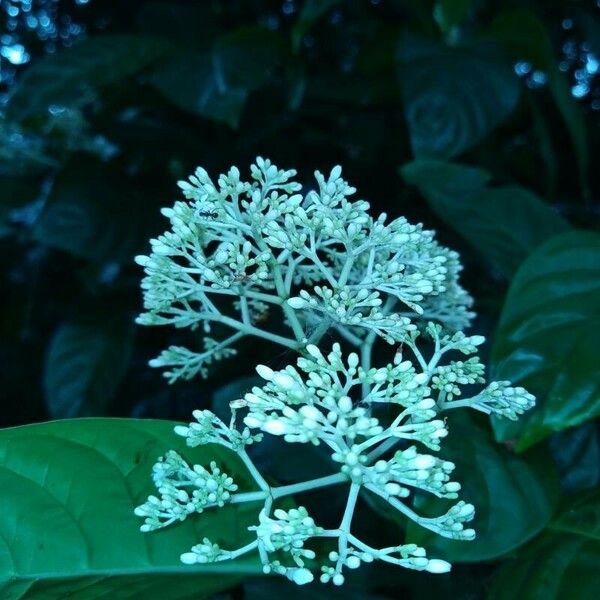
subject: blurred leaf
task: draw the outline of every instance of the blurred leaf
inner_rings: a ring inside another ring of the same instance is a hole
[[[438,0],[433,11],[434,17],[440,28],[444,33],[448,33],[458,26],[468,14],[473,4],[473,0]]]
[[[436,157],[445,158],[458,155],[479,142],[511,113],[518,101],[520,88],[518,78],[492,47],[482,46],[469,48],[443,47],[411,35],[402,35],[397,49],[398,69],[404,102],[404,110],[409,130],[413,152],[416,157]]]
[[[600,581],[597,568],[600,560],[600,492],[596,490],[591,494],[584,496],[573,502],[551,526],[549,531],[535,541],[499,570],[492,581],[488,600],[560,600],[567,598],[571,600],[595,600],[600,595]]]
[[[222,565],[190,567],[180,563],[179,555],[206,536],[228,548],[235,548],[248,542],[246,529],[255,519],[256,506],[228,506],[194,516],[170,528],[149,534],[139,532],[140,520],[132,510],[155,490],[151,480],[151,468],[158,457],[173,448],[193,463],[205,464],[214,459],[243,489],[250,489],[248,474],[236,456],[221,447],[207,446],[191,449],[173,431],[174,422],[113,419],[81,419],[0,430],[0,596],[16,600],[22,598],[72,598],[76,600],[89,600],[102,597],[151,600],[203,598],[237,583],[244,575],[261,573],[256,561],[248,559]]]
[[[122,35],[105,35],[90,37],[72,47],[36,60],[28,67],[11,94],[7,108],[7,115],[15,120],[20,121],[29,117],[46,114],[50,105],[77,107],[89,102],[91,92],[123,79],[139,71],[170,51],[169,44],[162,40],[148,36]]]
[[[431,160],[419,160],[402,166],[401,174],[408,183],[416,185],[438,216],[467,239],[484,259],[488,261],[503,277],[510,277],[529,253],[544,241],[556,234],[567,230],[570,226],[560,216],[534,194],[523,188],[514,186],[486,187],[491,175],[480,168]]]
[[[101,315],[91,314],[62,325],[55,333],[49,347],[46,362],[44,381],[47,408],[52,418],[66,418],[84,416],[100,416],[105,414],[106,409],[116,393],[129,364],[133,344],[134,330],[133,316],[129,315]]]
[[[518,450],[522,450],[536,443],[553,432],[577,425],[600,414],[600,372],[598,368],[597,349],[600,333],[600,235],[591,232],[575,231],[556,236],[534,251],[517,272],[511,284],[495,337],[492,355],[494,378],[507,379],[526,387],[538,397],[537,406],[517,422],[506,423],[494,419],[494,429],[498,440],[516,440]]]
[[[547,71],[551,66],[555,68],[553,47],[545,25],[534,13],[527,9],[519,8],[517,9],[507,9],[500,11],[495,15],[489,31],[490,36],[503,44],[515,60],[531,62],[533,68]]]
[[[143,195],[126,179],[114,172],[109,165],[88,159],[80,158],[71,160],[56,177],[49,196],[40,215],[33,228],[33,237],[37,241],[95,261],[129,261],[140,247],[147,243],[147,239],[154,230],[153,224],[158,218],[158,210],[152,213],[151,191]]]
[[[583,192],[587,193],[587,175],[589,164],[586,127],[583,112],[571,93],[570,86],[565,76],[559,71],[552,45],[546,26],[535,14],[526,9],[510,9],[499,13],[495,18],[490,29],[490,36],[502,43],[516,60],[530,62],[534,68],[543,70],[548,77],[548,88],[565,123],[576,154],[580,181]]]
[[[407,529],[407,539],[427,548],[430,554],[452,561],[462,561],[473,562],[494,559],[504,555],[529,540],[545,527],[550,520],[558,499],[558,481],[546,453],[539,449],[522,457],[516,456],[495,442],[490,435],[464,415],[450,415],[449,423],[450,435],[444,440],[440,456],[456,463],[456,472],[452,479],[461,483],[460,498],[476,506],[475,519],[472,524],[478,534],[474,541],[456,541],[443,538],[409,521]],[[419,513],[430,515],[443,514],[451,505],[450,501],[438,499],[432,496],[418,495],[416,506]]]
[[[12,231],[9,223],[12,210],[35,200],[39,193],[39,187],[38,183],[30,178],[6,177],[0,176],[0,237],[10,234]]]
[[[292,47],[295,53],[298,51],[304,37],[316,22],[320,19],[335,6],[342,3],[342,0],[304,0],[302,7],[297,20],[293,26],[291,35],[292,41]]]
[[[588,489],[600,484],[600,435],[597,423],[592,421],[573,428],[552,434],[549,438],[549,446],[560,474],[562,488],[568,493]]]
[[[225,123],[233,128],[237,128],[248,94],[262,86],[271,76],[282,56],[283,46],[281,37],[275,32],[260,28],[249,27],[236,30],[218,39],[211,52],[182,57],[172,61],[157,70],[151,77],[152,82],[161,93],[172,102],[181,108],[198,114],[206,118]]]
[[[589,194],[587,181],[589,164],[589,157],[588,155],[586,125],[583,113],[580,105],[576,102],[571,93],[571,87],[567,79],[560,72],[556,71],[550,73],[549,82],[549,87],[554,97],[554,99],[566,125],[576,154],[579,172],[579,176],[581,188],[584,194]]]
[[[589,11],[586,11],[579,9],[578,14],[578,22],[582,28],[585,35],[585,40],[589,45],[592,51],[596,56],[600,56],[600,21],[595,14]]]

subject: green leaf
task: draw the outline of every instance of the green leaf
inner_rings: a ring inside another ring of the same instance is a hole
[[[102,35],[95,37],[90,37],[75,46],[36,60],[27,69],[11,94],[7,108],[7,115],[18,121],[38,115],[45,116],[50,105],[64,105],[70,107],[77,107],[89,102],[93,93],[103,87],[121,80],[139,71],[170,51],[170,46],[162,40],[148,36],[122,35]]]
[[[450,435],[444,440],[440,456],[457,464],[453,479],[461,483],[460,498],[475,505],[476,513],[472,526],[478,534],[474,541],[454,541],[443,538],[411,522],[407,529],[407,539],[425,547],[431,556],[437,556],[452,561],[472,562],[495,559],[515,549],[539,533],[550,522],[558,497],[558,483],[551,462],[544,451],[536,450],[522,457],[516,456],[503,447],[495,443],[490,435],[464,415],[450,415],[449,425]],[[440,515],[450,507],[449,500],[439,500],[431,496],[418,495],[416,509],[423,514]]]
[[[63,418],[102,415],[115,395],[128,367],[131,355],[134,333],[133,318],[129,315],[89,315],[64,324],[57,330],[49,346],[44,377],[46,403],[50,416],[54,418]]]
[[[71,160],[56,177],[49,196],[40,215],[33,228],[33,239],[97,262],[110,261],[129,261],[146,243],[151,231],[157,231],[153,226],[157,219],[158,210],[153,212],[148,209],[150,195],[143,195],[125,178],[114,172],[108,165],[82,157]]]
[[[402,90],[405,116],[407,121],[413,153],[418,157],[431,157],[446,158],[458,155],[479,142],[511,113],[518,101],[520,89],[519,82],[509,65],[504,62],[493,47],[484,45],[470,48],[438,46],[431,42],[411,35],[403,35],[397,49],[398,73]]]
[[[572,600],[595,600],[600,593],[600,585],[597,568],[600,558],[600,489],[580,497],[570,504],[567,508],[552,524],[549,531],[536,540],[498,571],[493,579],[489,595],[489,600],[561,600],[565,598]]]
[[[571,493],[591,488],[600,484],[600,431],[595,420],[563,431],[552,434],[549,438],[549,447],[560,474],[561,486],[566,493]]]
[[[219,565],[192,567],[183,565],[178,557],[206,535],[226,547],[239,547],[249,535],[246,529],[256,517],[256,506],[251,511],[234,505],[198,515],[170,528],[149,534],[139,532],[141,520],[133,514],[133,509],[155,490],[151,480],[151,469],[157,457],[174,448],[192,462],[206,464],[214,459],[244,489],[250,489],[248,474],[236,456],[220,447],[187,448],[183,439],[173,433],[174,423],[163,421],[115,419],[78,419],[0,430],[0,596],[9,600],[25,598],[47,599],[68,597],[77,600],[108,598],[153,600],[203,598],[234,584],[244,575],[261,573],[257,562],[248,560]]]
[[[439,217],[468,240],[482,257],[504,277],[509,277],[532,250],[554,235],[567,230],[569,226],[566,221],[534,194],[523,188],[515,186],[486,187],[491,175],[479,168],[433,160],[419,160],[402,166],[401,173],[407,182],[417,186],[422,194]]]
[[[250,92],[262,86],[269,79],[282,56],[283,46],[281,38],[277,33],[256,27],[249,27],[236,30],[218,39],[214,45],[212,51],[183,57],[170,62],[153,74],[151,80],[155,87],[168,99],[181,108],[209,119],[228,124],[231,128],[237,128],[247,98]]]
[[[536,407],[517,422],[506,423],[494,419],[494,429],[498,440],[516,440],[516,450],[522,450],[536,443],[553,432],[577,425],[600,414],[600,374],[597,357],[597,344],[600,337],[600,235],[591,232],[575,231],[556,236],[534,251],[517,272],[511,284],[496,333],[492,353],[493,370],[495,379],[508,379],[528,388],[538,399]]]

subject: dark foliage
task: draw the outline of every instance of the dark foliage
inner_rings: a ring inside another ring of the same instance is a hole
[[[286,364],[258,341],[247,341],[236,360],[217,364],[208,380],[169,385],[146,362],[169,344],[190,340],[191,333],[133,326],[139,307],[141,270],[132,261],[165,226],[158,210],[178,197],[176,182],[201,165],[214,174],[264,155],[308,181],[314,169],[343,165],[346,177],[374,209],[437,229],[441,242],[460,251],[465,267],[463,284],[475,297],[478,316],[474,329],[491,340],[486,352],[493,375],[528,386],[539,401],[532,416],[510,427],[483,419],[450,447],[482,518],[476,543],[435,541],[436,552],[458,562],[451,575],[437,577],[378,568],[356,576],[342,592],[298,590],[272,580],[232,581],[232,598],[309,597],[403,598],[588,599],[600,597],[597,569],[600,559],[599,375],[600,299],[599,172],[595,165],[600,149],[600,89],[578,99],[572,93],[579,58],[565,60],[563,46],[570,41],[600,60],[600,12],[592,1],[357,0],[136,2],[97,2],[78,9],[77,18],[87,24],[87,37],[50,55],[32,41],[32,61],[18,73],[0,117],[0,421],[3,427],[85,415],[186,420],[194,408],[211,406],[248,385],[255,363]],[[380,528],[379,541],[404,535],[379,519],[380,506],[360,506],[364,521]],[[276,478],[293,456],[263,459]],[[514,64],[526,64],[518,76]]]

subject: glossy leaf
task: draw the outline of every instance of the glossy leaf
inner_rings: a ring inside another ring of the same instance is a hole
[[[522,600],[561,600],[565,598],[572,600],[595,600],[600,592],[600,582],[598,578],[597,567],[600,557],[600,495],[597,491],[579,498],[572,503],[552,525],[549,531],[535,541],[499,570],[493,579],[488,599],[493,600],[511,600],[516,597]]]
[[[63,324],[56,332],[49,346],[45,370],[44,383],[48,413],[54,418],[64,418],[84,416],[102,416],[115,394],[128,367],[132,349],[134,330],[133,316],[129,315],[105,315],[91,315]]]
[[[493,371],[495,379],[508,379],[527,388],[538,397],[537,407],[517,422],[506,423],[495,419],[494,427],[498,440],[516,440],[518,451],[527,448],[554,432],[580,424],[600,413],[600,375],[597,358],[597,345],[600,333],[600,235],[591,232],[575,231],[556,236],[537,249],[523,264],[512,281],[495,336],[492,354]]]
[[[472,524],[478,534],[474,541],[458,541],[448,540],[410,522],[407,531],[407,539],[427,548],[430,555],[444,558],[450,561],[480,561],[498,558],[522,545],[542,530],[550,520],[558,499],[558,482],[551,463],[545,452],[537,450],[522,457],[517,456],[493,441],[492,436],[463,415],[450,415],[449,424],[450,435],[443,442],[440,456],[455,463],[456,469],[452,479],[461,483],[460,497],[476,507],[475,519]],[[450,501],[437,499],[431,496],[417,496],[417,509],[421,514],[442,515],[450,507]]]
[[[51,105],[74,107],[83,105],[93,99],[93,93],[105,86],[119,81],[139,71],[170,51],[170,46],[161,39],[149,36],[121,35],[104,35],[96,37],[91,37],[76,45],[55,54],[50,54],[32,64],[26,71],[10,96],[7,113],[10,118],[20,120],[35,116],[44,116]]]
[[[149,534],[139,532],[140,519],[133,514],[133,508],[154,491],[150,476],[152,463],[169,449],[176,449],[194,463],[206,463],[214,459],[237,481],[241,489],[251,489],[246,471],[235,456],[219,447],[186,448],[183,440],[174,434],[172,422],[111,419],[81,419],[0,430],[0,596],[7,599],[68,597],[77,600],[90,600],[102,597],[149,600],[203,598],[236,583],[241,576],[260,573],[258,566],[250,560],[200,567],[184,566],[178,556],[205,535],[234,548],[244,540],[255,512],[233,506],[206,512],[170,528]]]
[[[552,434],[549,438],[549,447],[560,474],[562,488],[568,493],[584,490],[600,485],[600,431],[598,425],[594,420],[566,430]]]
[[[434,157],[445,158],[458,155],[475,145],[507,117],[516,106],[519,96],[519,83],[513,72],[492,47],[462,48],[446,48],[406,34],[401,39],[397,49],[398,71],[403,97],[405,115],[408,126],[413,153],[417,157]]]
[[[563,218],[535,195],[524,188],[513,186],[491,187],[486,185],[491,177],[489,173],[479,168],[433,160],[418,160],[402,167],[401,172],[404,179],[417,187],[439,217],[469,241],[480,256],[504,277],[509,277],[532,250],[553,235],[567,230],[569,226]]]

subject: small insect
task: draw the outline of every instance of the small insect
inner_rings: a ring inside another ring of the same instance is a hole
[[[197,216],[201,218],[216,219],[218,216],[218,212],[213,210],[209,210],[207,211],[199,211],[197,212]]]
[[[233,277],[232,282],[236,283],[240,283],[248,280],[250,276],[249,274],[243,273],[238,273]]]

